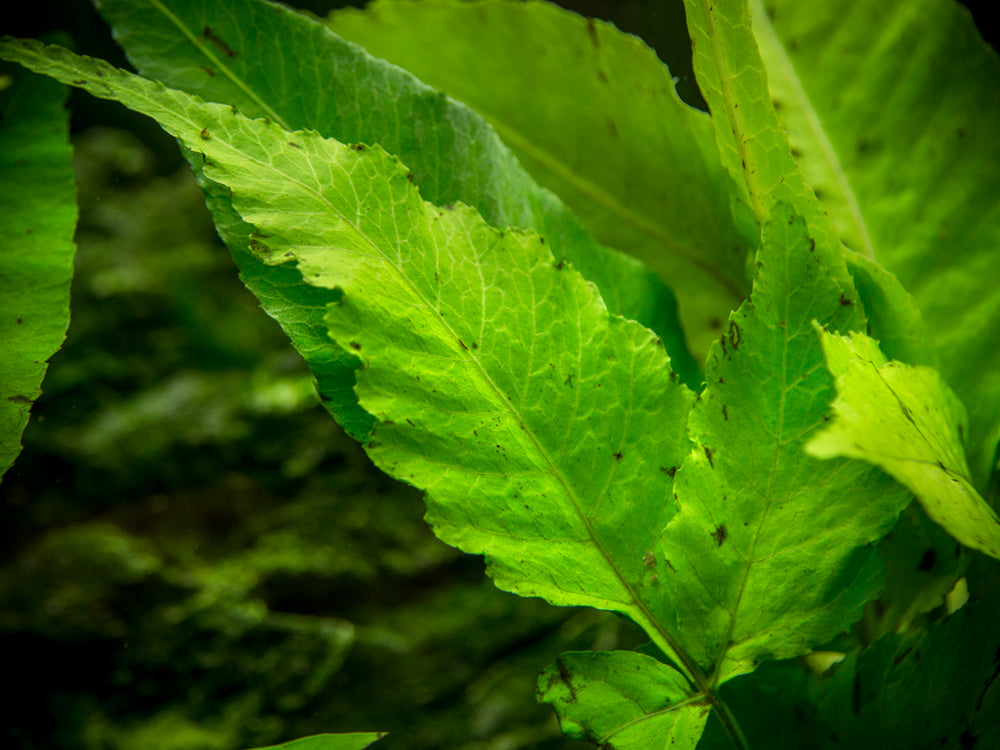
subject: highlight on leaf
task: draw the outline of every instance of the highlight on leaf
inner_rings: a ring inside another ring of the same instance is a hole
[[[844,456],[865,460],[882,468],[914,493],[931,519],[941,525],[961,543],[1000,559],[1000,518],[973,486],[963,450],[968,418],[961,403],[934,369],[886,360],[876,341],[862,334],[835,335],[818,328],[829,370],[837,379],[837,397],[833,402],[834,421],[806,445],[807,453],[823,459]]]

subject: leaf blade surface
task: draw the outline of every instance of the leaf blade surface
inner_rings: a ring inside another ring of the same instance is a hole
[[[379,144],[409,165],[424,198],[439,204],[463,202],[477,207],[491,224],[534,229],[547,238],[555,253],[570,260],[587,278],[597,283],[611,309],[657,330],[685,380],[697,384],[700,370],[688,352],[670,289],[634,259],[599,246],[552,194],[536,186],[482,118],[398,69],[343,41],[315,20],[272,2],[240,0],[224,5],[193,0],[104,0],[100,7],[137,70],[155,79],[208,100],[233,104],[249,116],[266,116],[290,130],[311,129],[345,143]],[[218,186],[203,183],[214,217],[241,270],[241,277],[283,327],[316,373],[323,402],[355,438],[362,439],[372,427],[371,417],[358,407],[353,391],[357,358],[325,346],[323,308],[336,295],[303,284],[294,272],[261,264],[245,242],[249,233]]]
[[[875,259],[913,294],[922,313],[930,348],[945,378],[969,410],[970,426],[968,449],[974,484],[982,491],[995,468],[1000,434],[1000,342],[1000,293],[994,279],[1000,236],[1000,178],[992,167],[1000,157],[996,133],[1000,125],[1000,60],[979,35],[967,11],[957,3],[934,0],[917,5],[905,2],[866,3],[841,0],[810,6],[784,0],[753,1],[755,28],[781,118],[807,179],[823,194],[822,202],[848,246]],[[931,363],[897,356],[916,365]]]
[[[3,307],[0,322],[0,477],[8,470],[21,450],[21,437],[29,418],[31,405],[40,394],[48,359],[61,347],[69,322],[69,300],[75,250],[74,235],[77,219],[76,193],[68,133],[68,116],[64,108],[67,89],[55,82],[20,70],[14,72],[14,82],[0,94],[0,217],[6,232],[0,248],[0,297]]]
[[[379,147],[347,146],[312,132],[288,133],[270,121],[250,120],[231,110],[68,52],[28,41],[4,40],[0,54],[148,114],[189,147],[201,151],[208,178],[229,188],[242,218],[256,227],[252,247],[268,263],[292,262],[310,285],[342,290],[344,296],[327,307],[327,323],[336,340],[365,360],[357,389],[362,403],[380,421],[365,448],[386,471],[428,490],[429,521],[444,540],[467,551],[487,554],[491,572],[500,587],[561,604],[582,604],[624,612],[645,628],[665,652],[673,653],[669,633],[655,620],[640,593],[647,565],[637,552],[671,513],[671,474],[686,446],[685,423],[692,395],[673,375],[661,341],[644,327],[609,313],[595,287],[549,252],[544,239],[533,233],[493,230],[468,206],[439,208],[422,201],[405,167]]]
[[[818,342],[811,342],[813,319],[847,330],[863,321],[856,304],[843,304],[839,285],[826,268],[802,221],[783,204],[774,206],[775,218],[766,224],[754,294],[731,318],[729,332],[712,350],[706,370],[707,384],[688,420],[694,446],[677,473],[675,488],[679,512],[664,529],[657,544],[658,574],[665,582],[665,599],[655,611],[675,626],[682,647],[713,675],[713,685],[753,669],[761,659],[800,655],[849,626],[881,586],[881,567],[873,550],[858,549],[885,534],[911,497],[878,472],[846,460],[835,466],[809,460],[802,452],[806,438],[822,425],[833,389]]]
[[[484,114],[537,180],[561,196],[599,240],[644,260],[677,290],[682,316],[694,349],[703,353],[716,335],[719,323],[750,291],[745,269],[748,251],[731,221],[725,176],[718,161],[711,122],[705,114],[680,102],[666,66],[637,38],[624,34],[605,22],[585,18],[547,3],[495,2],[466,3],[449,0],[416,3],[381,0],[361,10],[348,8],[332,13],[327,22],[338,33],[412,72]]]
[[[832,405],[836,419],[807,443],[806,451],[819,458],[847,456],[871,462],[895,477],[918,497],[929,517],[949,531],[961,543],[1000,558],[1000,518],[976,491],[971,479],[963,448],[963,436],[967,428],[967,416],[961,403],[934,369],[887,360],[874,340],[861,334],[838,336],[820,331],[828,368],[836,378],[838,394]]]
[[[631,750],[654,747],[693,748],[697,745],[709,712],[708,706],[692,693],[689,683],[674,669],[648,656],[634,651],[565,653],[539,677],[539,700],[553,704],[559,714],[561,727],[566,734],[589,740],[602,747]]]

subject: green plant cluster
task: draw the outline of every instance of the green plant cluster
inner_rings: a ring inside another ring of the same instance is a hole
[[[318,20],[261,0],[215,5],[185,0],[105,0],[99,5],[138,75],[36,40],[0,40],[0,57],[151,117],[181,144],[243,283],[280,325],[311,371],[321,403],[382,471],[423,491],[430,528],[442,542],[483,557],[498,588],[554,604],[614,612],[639,628],[648,643],[562,653],[538,677],[538,697],[554,708],[564,733],[610,748],[999,747],[1000,729],[998,446],[1000,442],[1000,292],[991,275],[999,248],[1000,62],[952,0],[796,3],[791,0],[685,0],[695,74],[708,112],[684,104],[666,67],[636,38],[545,3],[502,0],[382,0]],[[15,300],[4,323],[11,330],[10,461],[45,367],[65,328],[65,259],[73,255],[71,198],[50,216],[39,185],[11,225],[26,248],[52,236],[45,268],[6,253],[4,263],[46,293]],[[40,153],[10,168],[65,162],[16,116],[11,138]],[[294,747],[363,747],[382,735],[369,732],[306,738]],[[184,382],[132,408],[153,413],[193,388]],[[131,579],[157,567],[155,557],[132,551]],[[223,582],[241,578],[223,565]]]

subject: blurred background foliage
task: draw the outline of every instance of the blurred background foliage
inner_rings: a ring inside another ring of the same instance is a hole
[[[454,748],[466,750],[590,747],[561,737],[551,710],[534,702],[535,676],[563,650],[632,647],[642,638],[633,626],[605,613],[558,608],[498,591],[484,575],[482,561],[445,547],[427,530],[418,493],[381,475],[320,406],[302,360],[240,282],[174,142],[152,122],[75,91],[71,100],[81,215],[69,337],[53,358],[19,458],[0,484],[0,640],[10,691],[0,706],[0,747],[30,750],[226,750],[270,744],[317,732],[389,730],[378,748]],[[586,0],[563,4],[643,35],[670,64],[687,101],[696,102],[680,2]],[[79,51],[126,64],[107,29],[85,0],[38,0],[9,32],[28,37],[57,28],[70,32]],[[337,4],[315,0],[298,4],[323,15]]]

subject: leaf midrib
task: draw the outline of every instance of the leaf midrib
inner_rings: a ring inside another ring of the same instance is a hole
[[[168,107],[160,98],[153,96],[141,86],[130,91],[127,84],[118,83],[118,88],[130,95],[123,97],[116,94],[112,82],[106,79],[100,68],[106,68],[118,76],[143,82],[166,93],[173,91],[160,83],[116,69],[103,61],[89,59],[96,70],[81,73],[89,78],[96,76],[96,80],[80,79],[81,72],[77,66],[82,59],[65,49],[66,62],[46,57],[43,44],[19,51],[30,59],[34,57],[37,68],[66,83],[84,88],[97,97],[120,100],[128,98],[130,108],[152,117],[166,129],[174,128],[174,135],[190,142],[193,149],[200,144],[194,133],[203,133],[203,125]],[[578,498],[534,433],[525,426],[524,430],[565,492],[594,545],[633,602],[631,614],[648,633],[665,653],[675,655],[680,665],[688,672],[685,676],[712,707],[717,709],[728,733],[734,727],[740,746],[746,745],[727,705],[713,691],[697,663],[684,651],[641,599],[595,531]],[[210,142],[215,146],[223,146],[238,157],[239,171],[244,171],[247,163],[259,165],[317,195],[325,203],[332,206],[322,194],[312,187],[268,164],[247,155],[228,142],[213,137]],[[521,424],[526,425],[522,417],[470,352],[456,348],[457,354],[469,357],[500,401]],[[420,300],[423,296],[390,260],[389,265]],[[344,221],[383,257],[379,247],[351,221]],[[441,320],[447,332],[454,334],[454,341],[458,340],[457,332]],[[303,132],[301,136],[321,138],[318,134]],[[190,131],[186,139],[181,134],[185,128]],[[207,172],[215,168],[206,164]],[[16,55],[15,59],[23,61],[23,57]],[[98,92],[100,85],[105,90]]]
[[[706,33],[710,43],[713,60],[717,72],[719,89],[725,105],[727,118],[732,128],[738,155],[741,160],[743,174],[753,212],[759,225],[762,227],[767,217],[762,189],[755,177],[758,171],[754,150],[749,147],[749,137],[746,133],[743,121],[730,84],[735,76],[730,73],[727,56],[722,48],[720,33],[716,27],[715,4],[712,0],[700,0],[706,24]]]

